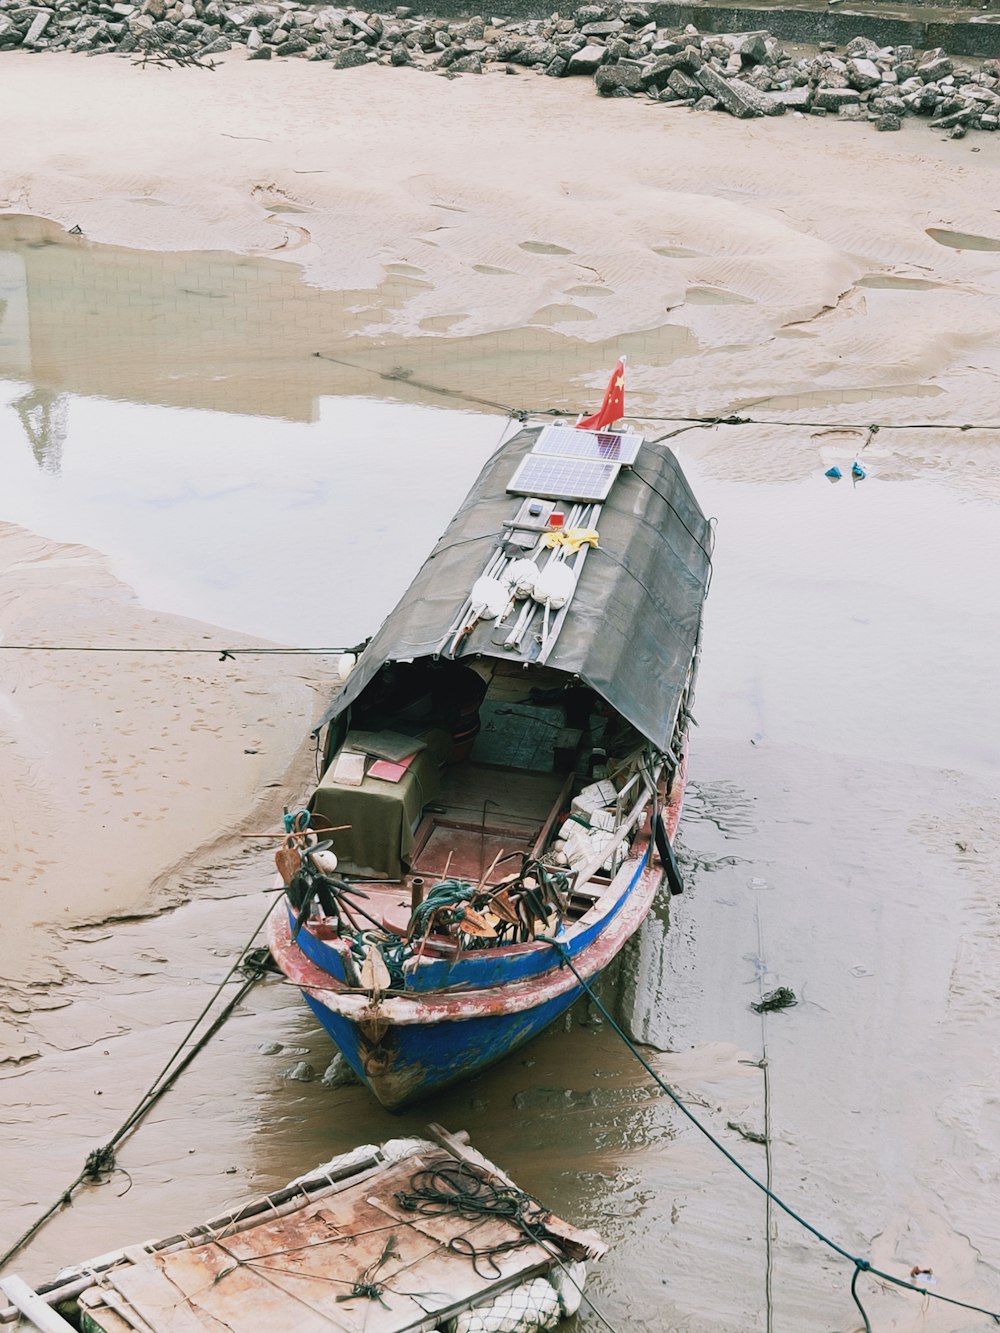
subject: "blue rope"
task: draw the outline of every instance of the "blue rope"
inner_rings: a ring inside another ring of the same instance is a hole
[[[864,1318],[866,1333],[871,1333],[870,1324],[856,1292],[857,1277],[862,1272],[870,1272],[873,1276],[897,1286],[943,1302],[989,1316],[1000,1326],[1000,1313],[948,1297],[905,1281],[872,1266],[869,1261],[852,1254],[811,1224],[771,1190],[733,1155],[689,1109],[680,1098],[660,1077],[647,1061],[576,968],[565,942],[540,934],[537,939],[552,946],[560,958],[560,964],[569,967],[584,991],[593,1002],[606,1020],[661,1089],[704,1136],[748,1179],[783,1211],[822,1243],[850,1262],[855,1270],[851,1286],[852,1296]]]

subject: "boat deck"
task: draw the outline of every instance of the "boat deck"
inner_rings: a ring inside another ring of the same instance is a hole
[[[551,772],[519,771],[467,761],[444,770],[440,793],[417,829],[411,860],[411,874],[434,879],[446,874],[478,882],[494,867],[486,882],[496,882],[520,867],[521,854],[535,854],[540,840],[547,834],[564,800],[568,800],[569,785],[565,775]]]

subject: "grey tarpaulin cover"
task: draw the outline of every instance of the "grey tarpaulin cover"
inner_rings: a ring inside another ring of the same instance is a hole
[[[643,443],[633,468],[623,470],[613,485],[598,522],[600,545],[588,554],[564,625],[546,665],[581,679],[661,750],[668,746],[696,644],[710,575],[712,530],[692,494],[674,455],[665,447]],[[453,520],[399,602],[365,650],[342,691],[338,693],[316,731],[339,714],[359,696],[384,663],[435,656],[504,531],[503,521],[512,518],[522,502],[505,489],[523,455],[531,450],[541,428],[527,428],[502,445],[489,460]],[[495,622],[482,620],[458,650],[464,662],[480,657],[530,662],[529,653],[513,653],[493,641]]]

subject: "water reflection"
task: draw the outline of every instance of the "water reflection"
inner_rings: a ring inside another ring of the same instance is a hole
[[[414,298],[414,276],[399,265],[387,265],[383,281],[371,290],[330,291],[307,285],[294,263],[211,252],[150,253],[94,243],[43,219],[4,215],[0,219],[0,378],[30,380],[52,392],[308,423],[317,421],[323,396],[373,394],[403,402],[504,409],[508,407],[581,411],[602,392],[608,368],[624,352],[638,355],[647,366],[668,365],[697,346],[688,328],[673,324],[586,344],[538,325],[461,338],[393,336],[393,319]]]
[[[0,217],[0,375],[34,380],[40,391],[236,413],[306,422],[316,420],[318,395],[330,373],[310,363],[342,294],[319,293],[302,283],[298,270],[289,264],[210,253],[148,253],[95,244],[33,217]]]
[[[20,421],[34,457],[39,467],[46,472],[57,474],[61,471],[67,429],[68,395],[37,386],[14,400],[12,406]]]

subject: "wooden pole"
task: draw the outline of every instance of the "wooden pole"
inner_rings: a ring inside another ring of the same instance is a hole
[[[39,1295],[20,1277],[13,1275],[0,1280],[0,1288],[14,1306],[29,1322],[32,1326],[46,1333],[73,1333],[72,1325],[65,1320]]]

